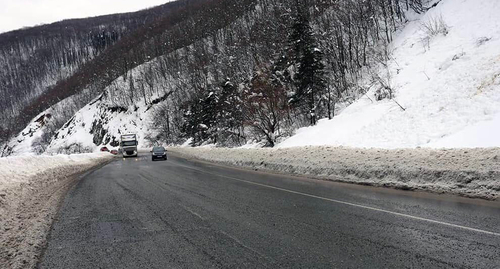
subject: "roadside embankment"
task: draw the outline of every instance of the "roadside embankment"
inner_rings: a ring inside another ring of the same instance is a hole
[[[484,149],[448,149],[444,150],[422,149],[400,149],[396,150],[374,149],[364,149],[341,147],[315,147],[311,146],[279,149],[239,149],[217,148],[172,148],[171,151],[187,157],[223,164],[243,167],[259,170],[264,170],[328,180],[377,186],[389,187],[407,190],[422,190],[440,193],[448,193],[471,197],[490,199],[494,200],[500,197],[500,148]]]
[[[64,155],[50,156],[25,156],[0,158],[0,263],[7,268],[34,268],[44,246],[52,221],[56,214],[59,203],[68,189],[83,172],[90,170],[111,160],[113,156],[108,153],[99,153],[95,154]]]

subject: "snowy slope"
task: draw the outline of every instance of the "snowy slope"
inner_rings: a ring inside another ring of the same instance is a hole
[[[289,147],[309,145],[340,145],[356,147],[397,148],[412,148],[420,146],[439,147],[465,147],[500,146],[499,124],[500,102],[500,18],[500,0],[442,0],[438,5],[421,16],[413,15],[411,20],[401,32],[397,34],[390,48],[392,52],[389,68],[392,86],[395,90],[395,100],[404,107],[404,112],[395,102],[388,100],[374,101],[373,90],[343,111],[339,116],[331,120],[321,120],[317,126],[299,129],[295,135],[279,144],[278,147]],[[422,24],[441,18],[448,27],[448,34],[439,34],[427,39],[428,34]]]
[[[460,145],[460,147],[467,148],[473,148],[480,147],[484,148],[489,147],[498,147],[499,143],[498,141],[500,137],[500,113],[497,113],[492,120],[483,121],[469,126],[463,129],[458,132],[431,143],[425,145],[426,147],[437,148],[449,148],[458,147],[455,145]]]
[[[31,121],[23,131],[22,131],[14,138],[0,148],[0,157],[10,156],[27,155],[36,155],[36,148],[32,146],[34,142],[42,136],[45,127],[50,121],[52,113],[52,109],[49,109],[41,113]]]
[[[165,103],[163,92],[157,91],[157,95],[152,96],[153,103],[146,105],[144,99],[140,98],[131,106],[120,105],[115,101],[111,101],[112,97],[129,88],[128,81],[122,75],[102,91],[103,93],[81,109],[68,121],[64,124],[50,140],[50,144],[43,152],[49,154],[67,154],[97,152],[101,146],[106,146],[111,149],[117,148],[121,134],[136,133],[139,141],[139,147],[150,147],[150,142],[145,138],[149,134],[153,134],[157,131],[147,129],[151,126],[150,117],[156,107]],[[40,154],[36,142],[43,134],[46,126],[52,124],[53,118],[49,116],[63,112],[71,103],[72,98],[68,98],[48,109],[36,117],[17,137],[12,139],[0,150],[1,156],[16,156]],[[129,72],[130,76],[138,78],[145,69],[150,68],[152,61],[136,67]],[[156,87],[163,87],[164,85],[157,83]]]
[[[146,127],[147,121],[143,120],[148,114],[145,107],[139,106],[137,110],[130,108],[119,108],[111,106],[103,98],[99,97],[77,112],[74,117],[63,126],[52,139],[51,143],[43,151],[48,154],[68,154],[97,152],[101,146],[108,146],[108,148],[117,148],[121,133],[138,133],[139,145],[145,145],[144,136],[144,132]],[[12,139],[1,149],[0,156],[4,157],[9,156],[15,156],[36,155],[41,153],[38,148],[36,141],[41,137],[44,132],[46,126],[51,123],[52,117],[52,113],[58,113],[56,108],[52,107],[39,115],[16,137]],[[64,107],[64,103],[56,106],[59,107]]]
[[[64,125],[53,139],[47,150],[48,153],[72,153],[81,151],[86,152],[91,152],[97,150],[101,146],[108,146],[108,148],[117,148],[121,134],[134,133],[138,135],[139,147],[148,143],[144,140],[148,122],[147,120],[148,114],[147,108],[139,106],[136,110],[132,108],[119,108],[110,106],[105,98],[99,97],[77,112],[73,118]]]

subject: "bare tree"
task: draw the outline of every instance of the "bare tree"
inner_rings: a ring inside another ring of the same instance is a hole
[[[278,138],[286,134],[283,127],[284,122],[288,115],[288,100],[284,87],[272,79],[272,77],[268,71],[264,69],[258,70],[256,76],[252,79],[250,88],[246,94],[245,103],[246,107],[245,116],[246,123],[253,128],[256,133],[264,137],[267,143],[266,145],[270,147],[274,146]]]

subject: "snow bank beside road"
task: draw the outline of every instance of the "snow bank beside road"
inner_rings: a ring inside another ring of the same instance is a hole
[[[25,156],[0,158],[0,264],[9,268],[31,268],[35,266],[53,218],[57,210],[57,206],[66,191],[78,174],[111,160],[113,156],[108,153],[99,153],[97,154],[63,155],[51,156]]]
[[[179,153],[185,156],[218,163],[292,174],[337,181],[414,190],[425,190],[434,192],[458,194],[470,197],[477,197],[489,199],[497,199],[500,195],[500,149],[460,149],[447,150],[413,149],[388,150],[380,149],[360,149],[340,147],[297,147],[281,149],[239,149],[217,148],[174,148],[170,151]]]
[[[78,172],[76,170],[84,170],[89,165],[93,165],[102,161],[109,159],[111,155],[108,153],[103,153],[101,154],[89,154],[67,155],[43,156],[23,156],[0,158],[0,195],[4,194],[21,185],[26,183],[30,185],[31,181],[40,181],[35,179],[35,177],[41,178],[45,175],[53,174],[53,179],[57,178],[57,175],[64,171],[63,174]]]

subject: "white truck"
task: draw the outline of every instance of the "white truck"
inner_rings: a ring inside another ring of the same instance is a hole
[[[123,157],[137,157],[138,153],[138,151],[137,147],[138,143],[136,134],[123,134],[125,135],[121,135],[120,147]]]

